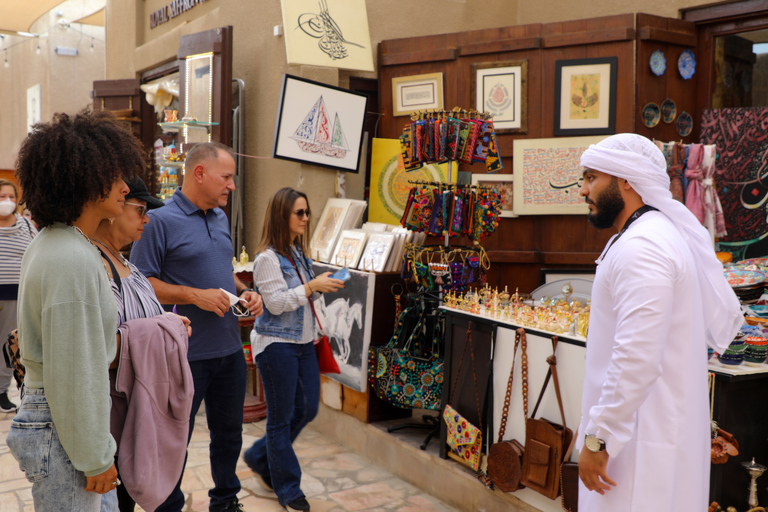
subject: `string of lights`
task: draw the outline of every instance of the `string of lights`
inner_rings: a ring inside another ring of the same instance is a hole
[[[25,43],[37,41],[35,52],[36,55],[41,55],[42,50],[38,39],[50,37],[47,31],[41,34],[36,34],[26,33],[16,36],[11,36],[7,34],[0,34],[0,40],[3,44],[4,60],[3,65],[6,69],[10,67],[10,63],[8,59],[8,50]],[[96,41],[104,43],[104,39],[88,34],[77,28],[73,27],[71,23],[65,23],[58,26],[65,30],[71,30],[91,39],[89,50],[91,52],[95,52],[94,43]],[[21,39],[6,46],[8,37],[20,37]]]

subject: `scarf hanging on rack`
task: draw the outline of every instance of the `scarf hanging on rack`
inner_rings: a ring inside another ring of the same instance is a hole
[[[707,230],[712,238],[727,236],[722,207],[716,190],[714,180],[716,156],[716,145],[691,144],[689,150],[688,167],[684,173],[690,179],[686,195],[686,205]]]
[[[667,173],[670,179],[670,191],[674,199],[682,203],[685,203],[683,182],[686,154],[686,149],[685,145],[674,142],[665,143],[654,139],[655,145],[660,149],[665,158],[667,169]]]

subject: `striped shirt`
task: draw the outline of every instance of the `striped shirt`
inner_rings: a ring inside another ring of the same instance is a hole
[[[16,293],[18,286],[22,258],[29,244],[37,233],[37,230],[31,222],[27,219],[16,213],[16,221],[14,225],[7,227],[0,227],[0,285],[13,285],[11,286],[3,286],[3,288],[13,292],[13,297],[0,298],[0,300],[16,300]]]
[[[270,311],[295,311],[301,306],[305,306],[304,311],[302,339],[298,341],[280,337],[261,335],[257,333],[255,329],[250,332],[252,353],[254,358],[266,349],[268,345],[278,342],[287,343],[303,344],[312,342],[314,338],[314,328],[307,328],[307,326],[314,326],[314,317],[303,285],[290,289],[285,281],[276,252],[270,249],[258,255],[255,260],[253,273],[254,285],[257,286],[265,306],[269,305]],[[303,265],[299,264],[298,269],[304,282],[308,282],[311,278]],[[304,261],[303,256],[296,254],[295,249],[292,249],[294,261]],[[320,295],[312,294],[316,297]]]
[[[122,294],[114,279],[110,279],[113,292],[116,300],[118,312],[118,326],[127,321],[142,318],[149,318],[166,313],[157,298],[154,290],[147,278],[129,261],[130,275],[121,279]]]

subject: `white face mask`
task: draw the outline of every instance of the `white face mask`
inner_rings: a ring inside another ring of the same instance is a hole
[[[9,199],[4,200],[0,201],[0,216],[8,216],[15,212],[17,205],[15,202]]]

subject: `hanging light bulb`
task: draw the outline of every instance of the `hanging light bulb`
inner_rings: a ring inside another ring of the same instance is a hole
[[[38,43],[36,50],[35,51],[36,55],[41,55],[41,49]]]
[[[92,37],[92,41],[90,47],[90,52],[94,52],[94,46],[93,42],[94,40]]]
[[[9,69],[10,65],[7,58],[7,47],[5,50],[5,56],[4,67]]]

